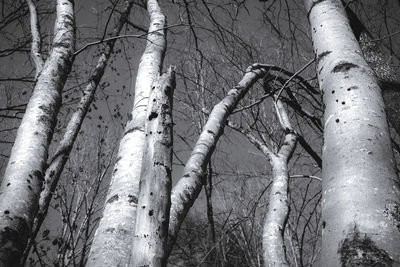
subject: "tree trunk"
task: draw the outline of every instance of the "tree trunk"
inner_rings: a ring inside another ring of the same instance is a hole
[[[267,142],[258,139],[249,129],[245,129],[229,121],[229,125],[236,130],[240,132],[253,144],[268,158],[272,168],[272,186],[269,195],[269,206],[265,217],[265,221],[263,227],[263,234],[262,238],[264,266],[268,267],[275,266],[289,266],[287,259],[284,241],[284,233],[289,214],[288,192],[289,186],[289,178],[288,163],[296,147],[297,139],[297,134],[292,128],[286,111],[280,100],[276,100],[275,105],[277,115],[279,119],[280,125],[285,133],[285,140],[277,153],[273,152],[265,143]]]
[[[176,240],[181,225],[185,217],[201,190],[207,165],[218,141],[223,132],[227,118],[236,107],[239,102],[245,95],[258,78],[263,77],[267,71],[267,67],[262,67],[255,65],[248,69],[241,81],[235,87],[229,91],[227,96],[213,108],[193,150],[189,159],[184,167],[183,175],[173,189],[171,195],[171,205],[168,250],[169,255]]]
[[[289,212],[288,194],[289,176],[287,163],[287,159],[278,155],[269,155],[272,168],[272,176],[273,182],[269,197],[269,205],[263,229],[263,235],[262,240],[263,244],[264,266],[268,267],[273,266],[289,266],[287,260],[284,242],[284,232]],[[296,138],[294,135],[291,144],[293,147],[296,142]]]
[[[139,65],[134,92],[135,98],[132,113],[132,120],[127,123],[124,134],[120,143],[117,159],[112,176],[109,190],[107,196],[102,218],[96,231],[89,256],[87,266],[125,266],[129,263],[129,259],[132,248],[132,238],[134,231],[138,198],[138,192],[143,153],[145,141],[145,134],[144,130],[146,118],[146,113],[148,101],[153,81],[157,78],[160,72],[166,47],[165,28],[165,18],[156,0],[147,0],[147,7],[150,18],[149,34],[147,36],[147,44]]]
[[[205,194],[206,198],[207,220],[208,224],[207,225],[207,255],[205,258],[205,266],[213,266],[217,265],[217,258],[216,237],[215,226],[213,210],[212,196],[213,182],[213,171],[211,165],[211,160],[208,165],[205,184],[204,185]]]
[[[381,87],[388,120],[397,133],[400,134],[400,110],[399,106],[400,100],[400,78],[394,66],[387,60],[379,42],[372,41],[372,37],[365,27],[358,18],[356,14],[346,5],[346,12],[350,21],[350,25],[359,43],[365,59],[366,61],[373,70],[379,82],[380,87]]]
[[[343,6],[339,0],[318,1],[306,0],[304,2],[311,26],[315,53],[317,57],[317,69],[320,88],[324,92],[325,115],[323,158],[323,164],[322,237],[321,263],[327,266],[390,266],[400,262],[400,218],[398,214],[400,199],[398,181],[381,91],[371,69],[362,56],[361,50],[347,20]]]
[[[39,75],[32,95],[29,101],[14,144],[0,189],[0,252],[1,266],[18,266],[27,241],[38,206],[38,201],[43,179],[48,152],[48,147],[50,143],[56,123],[58,110],[61,104],[61,92],[72,66],[75,36],[75,26],[73,6],[72,0],[57,0],[57,15],[55,25],[52,49]]]
[[[94,98],[95,92],[107,66],[108,61],[113,51],[114,44],[118,39],[113,39],[106,43],[105,51],[101,53],[96,66],[91,75],[76,110],[70,119],[66,128],[63,138],[58,146],[57,150],[45,172],[44,183],[44,187],[41,192],[40,196],[38,213],[34,221],[32,232],[29,243],[24,256],[25,261],[28,254],[45,218],[54,192],[57,186],[58,182],[71,151],[87,112]],[[133,0],[130,0],[128,4],[122,13],[118,22],[114,29],[111,37],[118,36],[124,25],[133,4]]]
[[[154,83],[148,106],[146,132],[146,148],[143,159],[138,202],[139,209],[137,210],[135,233],[133,240],[133,247],[130,266],[166,266],[165,250],[167,243],[170,205],[172,158],[172,97],[175,84],[175,76],[174,71],[171,67],[168,72],[164,74]]]

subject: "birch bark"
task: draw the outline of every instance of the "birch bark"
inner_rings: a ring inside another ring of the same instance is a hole
[[[379,82],[379,84],[382,90],[383,98],[385,105],[386,112],[390,125],[393,126],[397,133],[400,134],[400,110],[399,106],[400,100],[400,77],[395,67],[388,60],[389,56],[385,53],[382,45],[377,42],[372,41],[373,38],[354,12],[346,5],[346,12],[350,22],[350,25],[360,45],[364,57],[366,61],[373,70]]]
[[[143,160],[140,182],[140,187],[138,201],[139,208],[137,211],[135,233],[133,240],[133,247],[130,266],[166,266],[167,260],[165,256],[168,234],[168,229],[170,205],[172,160],[172,97],[175,84],[175,76],[174,71],[171,67],[168,72],[164,74],[155,81],[150,98],[147,114],[146,135],[146,147]]]
[[[229,126],[245,135],[247,139],[259,149],[269,159],[272,170],[272,186],[269,195],[269,204],[265,219],[262,238],[263,250],[264,266],[268,267],[273,266],[289,266],[287,259],[284,241],[284,233],[289,213],[288,193],[289,183],[289,176],[288,163],[296,147],[297,135],[293,129],[288,118],[286,111],[281,102],[277,100],[275,105],[280,124],[285,133],[285,138],[283,143],[277,152],[273,152],[267,145],[256,137],[249,129],[245,129],[229,122]]]
[[[0,189],[0,266],[18,266],[27,241],[38,206],[37,203],[42,185],[45,166],[48,154],[48,147],[51,140],[61,102],[61,92],[71,68],[73,59],[75,35],[75,26],[73,6],[73,2],[68,0],[57,0],[57,13],[53,38],[52,49],[39,75],[32,95],[30,99],[16,137]]]
[[[169,255],[175,242],[181,225],[187,213],[199,194],[203,185],[203,181],[208,163],[218,141],[223,132],[227,118],[236,107],[239,102],[245,95],[251,87],[259,78],[264,76],[268,70],[267,66],[260,67],[256,64],[247,69],[246,73],[240,82],[233,88],[229,91],[227,96],[213,108],[193,150],[190,157],[185,166],[182,177],[174,187],[171,194],[171,205],[169,230],[168,255]]]
[[[400,262],[400,216],[398,215],[400,200],[398,181],[381,91],[371,69],[365,61],[360,48],[352,32],[340,0],[328,0],[322,1],[304,0],[305,6],[311,26],[313,43],[316,56],[319,85],[324,94],[325,114],[323,162],[322,238],[321,262],[327,266],[391,266]]]
[[[129,263],[129,259],[132,248],[132,238],[135,226],[139,184],[145,140],[145,134],[144,130],[146,118],[146,113],[149,96],[153,81],[159,76],[166,47],[165,24],[165,18],[156,0],[147,0],[147,7],[150,18],[150,22],[149,33],[147,37],[147,44],[139,65],[134,92],[135,96],[132,113],[132,120],[127,123],[124,134],[120,142],[117,160],[114,168],[108,193],[106,199],[103,215],[95,234],[88,259],[87,266],[125,266]]]
[[[30,239],[33,242],[46,216],[52,196],[57,186],[58,182],[71,151],[84,119],[90,106],[93,101],[97,87],[100,82],[105,70],[114,46],[117,39],[112,39],[106,43],[105,50],[101,53],[96,66],[89,78],[88,83],[84,91],[76,110],[73,114],[68,123],[63,137],[50,163],[45,172],[43,189],[40,194],[38,214],[35,218]],[[129,16],[130,11],[133,4],[133,0],[130,0],[124,10],[123,10],[117,23],[113,30],[111,37],[118,36]],[[32,244],[28,244],[28,245],[24,258],[28,256]]]

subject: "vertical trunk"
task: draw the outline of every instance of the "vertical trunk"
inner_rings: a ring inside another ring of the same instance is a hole
[[[373,266],[377,265],[388,266],[400,261],[400,218],[398,214],[400,199],[397,177],[381,91],[370,68],[363,58],[360,48],[351,30],[340,0],[331,0],[319,1],[305,0],[304,2],[311,26],[315,52],[318,61],[317,68],[320,87],[324,93],[325,115],[323,158],[323,175],[322,228],[323,226],[321,261],[327,266]]]
[[[147,44],[139,65],[134,92],[135,98],[132,113],[132,120],[127,123],[124,134],[120,143],[117,159],[112,176],[109,190],[107,196],[102,218],[96,231],[89,256],[87,266],[124,266],[128,264],[132,246],[132,238],[134,231],[138,198],[138,191],[145,139],[144,125],[145,127],[147,105],[152,83],[159,75],[166,47],[165,30],[165,18],[156,0],[147,0],[147,7],[150,18],[150,24]]]
[[[56,188],[60,177],[68,158],[87,112],[93,100],[98,85],[103,75],[110,56],[112,54],[114,45],[117,39],[114,39],[106,43],[105,51],[101,53],[96,66],[92,73],[92,74],[76,109],[68,123],[63,138],[60,142],[54,156],[46,170],[44,178],[44,187],[40,194],[38,215],[35,218],[31,236],[30,237],[31,242],[28,245],[24,258],[26,259],[28,255],[33,242],[47,214],[52,195]],[[113,31],[112,36],[118,36],[124,25],[133,4],[133,0],[130,0],[124,11],[122,12],[119,20]]]
[[[263,235],[262,240],[263,246],[264,266],[268,267],[271,266],[289,266],[287,261],[284,242],[284,231],[289,212],[289,204],[287,199],[288,191],[289,173],[288,175],[287,159],[278,155],[272,155],[270,158],[272,169],[272,177],[273,181],[269,197],[269,205],[263,229]],[[293,137],[295,142],[295,137]]]
[[[57,115],[61,102],[61,92],[71,68],[73,57],[75,34],[75,26],[72,0],[57,0],[57,15],[55,26],[52,50],[39,75],[32,96],[29,101],[14,144],[0,189],[0,250],[1,266],[14,266],[18,265],[26,244],[38,206],[37,203],[42,185],[45,166],[48,154],[48,148],[56,122]]]
[[[223,132],[227,118],[236,107],[238,103],[245,95],[258,78],[262,77],[267,73],[267,68],[256,65],[249,68],[243,78],[234,88],[230,90],[225,98],[215,106],[210,114],[207,122],[204,127],[192,152],[191,155],[184,168],[183,175],[173,189],[171,195],[171,208],[169,234],[168,255],[169,255],[175,242],[181,225],[187,213],[200,193],[203,183],[204,176],[207,165],[218,141]]]
[[[167,243],[170,204],[171,182],[172,152],[172,97],[175,84],[175,76],[174,71],[171,67],[168,72],[164,74],[154,83],[148,106],[146,130],[146,147],[143,159],[138,202],[139,209],[137,211],[135,234],[133,240],[133,247],[130,266],[166,266],[165,250]]]
[[[228,122],[231,127],[245,135],[247,139],[259,149],[269,159],[272,169],[272,185],[269,197],[269,205],[264,224],[262,237],[264,266],[268,267],[273,266],[289,266],[286,255],[286,250],[284,242],[284,233],[289,213],[288,193],[289,179],[288,163],[296,147],[297,135],[291,126],[286,110],[280,101],[276,99],[275,106],[280,124],[285,133],[285,138],[283,143],[276,154],[268,148],[263,141],[259,140],[250,130],[237,126],[232,122]]]

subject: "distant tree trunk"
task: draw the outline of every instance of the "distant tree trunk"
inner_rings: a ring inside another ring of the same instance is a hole
[[[175,76],[174,71],[171,67],[168,72],[164,74],[154,82],[147,113],[146,136],[146,149],[143,157],[138,202],[139,209],[137,211],[135,234],[133,240],[133,247],[130,266],[166,266],[165,252],[167,244],[170,203],[171,185],[172,155],[172,97],[175,86]]]
[[[391,266],[400,262],[400,217],[398,212],[400,208],[400,196],[395,165],[381,91],[371,69],[362,56],[361,50],[347,20],[343,6],[339,0],[318,1],[306,0],[304,2],[310,23],[317,62],[317,69],[320,88],[324,92],[325,116],[323,158],[323,167],[322,234],[322,242],[321,263],[327,266]]]
[[[34,221],[32,232],[29,243],[24,256],[25,261],[28,254],[45,218],[54,192],[57,186],[58,182],[69,156],[88,110],[93,100],[98,85],[103,75],[114,46],[117,39],[112,39],[106,43],[105,50],[101,53],[96,66],[91,75],[76,110],[71,117],[68,123],[63,137],[60,142],[56,151],[45,172],[44,185],[40,195],[38,213]],[[122,12],[117,24],[114,28],[111,37],[118,36],[124,25],[128,17],[134,0],[130,0],[124,11]]]
[[[205,193],[206,197],[207,219],[208,223],[207,228],[207,256],[205,260],[207,266],[215,266],[217,263],[216,238],[215,225],[213,211],[212,196],[213,182],[213,171],[211,165],[211,160],[208,165],[206,179],[204,186]]]
[[[213,174],[211,157],[207,168],[206,178],[204,181],[204,188],[206,199],[207,225],[207,248],[206,255],[202,264],[201,265],[202,267],[209,266],[214,266],[218,265],[217,261],[216,236],[214,219],[213,210],[212,198],[213,180]],[[200,92],[198,101],[201,103],[202,112],[203,111],[207,110],[207,97],[205,87],[205,83],[204,79],[206,74],[202,65],[202,61],[203,60],[199,59],[200,64],[195,64],[195,70],[197,74],[197,78],[196,80],[197,86],[197,90]],[[203,126],[207,121],[208,114],[201,112],[199,124],[199,135],[201,133]]]
[[[275,103],[276,112],[281,126],[285,133],[285,137],[283,143],[277,152],[273,152],[264,142],[260,140],[249,130],[235,125],[231,122],[228,123],[231,127],[245,135],[247,139],[259,149],[269,160],[272,170],[272,186],[269,195],[269,204],[264,223],[262,240],[263,246],[263,250],[264,266],[268,267],[275,266],[289,266],[287,259],[284,241],[284,233],[289,213],[288,191],[289,187],[289,176],[288,163],[296,147],[297,138],[297,134],[292,128],[287,113],[279,99]]]
[[[43,181],[45,166],[48,154],[48,149],[56,123],[58,111],[61,104],[61,92],[72,66],[75,37],[75,26],[73,4],[71,0],[57,0],[57,10],[52,49],[40,73],[37,74],[37,81],[32,95],[29,101],[14,144],[0,189],[0,252],[1,266],[18,266],[27,241],[38,206],[38,201]],[[32,49],[32,52],[38,53],[37,49]]]
[[[147,0],[147,7],[150,18],[149,34],[147,36],[147,44],[139,65],[134,93],[135,97],[132,113],[132,120],[127,123],[124,134],[120,143],[118,154],[104,208],[103,215],[95,234],[88,259],[87,266],[125,266],[129,263],[129,259],[132,248],[132,238],[134,234],[139,184],[145,140],[146,140],[144,131],[148,101],[153,81],[157,78],[160,72],[166,47],[165,26],[165,17],[162,13],[157,0]]]

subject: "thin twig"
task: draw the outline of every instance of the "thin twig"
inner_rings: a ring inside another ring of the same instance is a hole
[[[275,103],[276,102],[278,101],[280,96],[282,92],[287,86],[290,81],[297,76],[303,71],[310,65],[315,61],[315,58],[314,58],[311,60],[299,70],[295,73],[287,80],[279,91],[275,99]]]
[[[147,35],[170,28],[181,26],[187,26],[183,24],[175,24],[173,25],[167,26],[162,29],[149,32],[142,34],[133,34],[121,35],[103,39],[104,40],[101,39],[97,41],[90,43],[87,44],[77,50],[74,54],[75,57],[83,51],[89,47],[96,45],[116,39],[127,38],[141,38]]]
[[[322,182],[322,178],[316,176],[308,175],[291,175],[290,178],[309,178],[317,180],[321,182]]]

